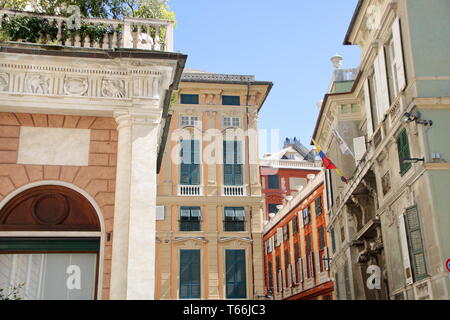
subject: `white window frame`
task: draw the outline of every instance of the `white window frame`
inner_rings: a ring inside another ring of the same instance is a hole
[[[200,127],[200,123],[199,116],[181,115],[180,118],[180,126],[183,127],[187,126]],[[186,121],[187,119],[187,123]]]
[[[241,127],[241,119],[240,117],[224,116],[222,118],[222,123],[223,127],[229,128],[232,127]]]

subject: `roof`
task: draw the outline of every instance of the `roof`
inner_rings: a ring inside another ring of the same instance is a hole
[[[188,71],[183,72],[181,80],[183,81],[202,82],[212,82],[227,83],[229,82],[234,83],[238,82],[239,83],[245,83],[256,82],[255,76],[251,75],[242,75],[222,74],[212,73],[203,71],[199,71],[188,69]]]
[[[350,45],[352,44],[349,40],[351,33],[353,29],[354,24],[358,16],[364,0],[359,0],[357,4],[356,8],[353,15],[349,26],[344,39],[343,44],[346,45]]]

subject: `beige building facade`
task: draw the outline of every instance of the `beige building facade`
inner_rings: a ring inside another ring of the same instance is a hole
[[[256,299],[264,296],[264,281],[262,240],[263,202],[259,175],[257,128],[258,113],[272,86],[270,82],[256,81],[253,76],[246,76],[215,74],[186,69],[183,74],[179,89],[176,93],[176,101],[171,108],[171,124],[158,178],[156,268],[156,299]]]
[[[396,299],[400,300],[431,299],[449,299],[450,285],[445,264],[450,255],[448,232],[448,162],[449,80],[448,42],[442,43],[441,39],[448,38],[448,28],[443,27],[448,19],[449,1],[415,1],[361,0],[358,5],[343,44],[359,45],[361,52],[361,59],[357,74],[348,78],[349,84],[345,85],[345,78],[335,78],[323,101],[313,137],[349,180],[347,185],[332,171],[327,172],[325,180],[330,211],[328,231],[332,241],[331,270],[335,282],[335,299]],[[342,154],[339,147],[342,142],[333,130],[338,131],[343,141],[353,150],[353,155]],[[337,68],[334,75],[345,72],[339,69],[339,57],[333,57]],[[431,29],[437,33],[432,37],[428,36]]]

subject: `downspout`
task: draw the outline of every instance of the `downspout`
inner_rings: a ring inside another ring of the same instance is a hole
[[[256,294],[255,289],[255,284],[254,279],[255,281],[254,269],[253,258],[254,260],[253,252],[254,254],[253,236],[252,225],[253,211],[251,206],[250,205],[249,220],[249,227],[250,235],[251,243],[250,241],[251,249],[251,268],[252,280],[253,298],[252,296],[253,300]],[[247,125],[246,144],[247,146],[246,159],[249,166],[249,170],[250,170],[249,147],[249,140],[248,133],[249,127],[248,106],[249,94],[250,84],[247,84],[246,108],[246,119]],[[251,181],[249,181],[249,191],[250,197],[251,195]],[[249,180],[251,179],[251,171],[249,171]]]

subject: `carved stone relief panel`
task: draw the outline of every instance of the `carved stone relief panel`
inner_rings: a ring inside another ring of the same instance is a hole
[[[49,83],[50,79],[48,76],[40,74],[27,74],[25,78],[25,84],[24,88],[26,93],[27,92],[37,94],[49,94]]]
[[[82,96],[86,95],[89,85],[88,86],[88,81],[86,77],[78,77],[66,76],[64,80],[64,94],[74,96]]]
[[[9,74],[5,72],[0,72],[0,91],[8,91],[9,85]]]
[[[125,81],[121,79],[113,79],[103,78],[102,80],[101,95],[104,97],[121,98],[126,98]]]

